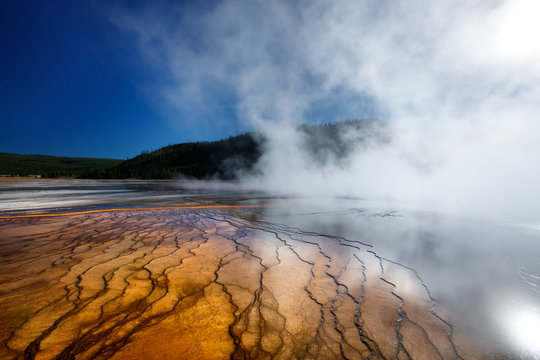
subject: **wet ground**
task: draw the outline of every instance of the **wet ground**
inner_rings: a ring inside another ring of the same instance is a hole
[[[536,228],[504,225],[394,208],[355,199],[294,199],[244,192],[215,183],[197,189],[173,182],[36,181],[0,184],[0,295],[0,358],[41,359],[159,359],[182,358],[204,359],[293,358],[320,359],[539,359],[540,350],[539,249]]]

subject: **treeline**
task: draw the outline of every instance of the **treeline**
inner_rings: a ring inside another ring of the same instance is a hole
[[[342,121],[335,123],[328,123],[312,125],[300,125],[298,128],[300,135],[301,146],[315,163],[324,164],[330,161],[340,162],[346,160],[352,151],[382,144],[390,141],[390,133],[386,123],[380,120],[370,118],[368,119],[357,119]]]
[[[123,160],[95,158],[86,158],[64,157],[44,155],[28,155],[4,153],[0,153],[0,175],[9,176],[40,176],[46,178],[69,177],[80,177],[82,174],[95,169],[102,169],[109,168],[121,163]]]
[[[227,138],[220,141],[184,143],[165,147],[152,152],[144,152],[137,156],[127,160],[116,166],[106,169],[98,169],[84,173],[81,177],[104,179],[119,179],[128,178],[151,179],[168,179],[180,175],[201,179],[211,177],[223,179],[234,179],[237,172],[242,171],[251,171],[262,154],[261,145],[264,140],[259,135],[251,133]]]
[[[104,179],[121,179],[128,178],[151,179],[169,179],[180,175],[200,179],[206,178],[233,179],[240,173],[247,173],[255,171],[255,165],[262,154],[266,140],[262,134],[254,133],[249,133],[211,142],[204,142],[184,143],[165,147],[152,152],[144,152],[137,156],[113,167],[105,169],[98,169],[84,173],[81,177]],[[302,125],[297,128],[302,147],[307,151],[315,162],[324,163],[331,159],[336,160],[345,159],[352,150],[373,143],[379,143],[387,141],[388,133],[384,122],[374,119],[357,119],[340,122],[312,125]]]
[[[139,155],[124,161],[107,159],[72,158],[36,155],[0,154],[0,175],[40,175],[44,177],[72,177],[102,179],[124,179],[128,178],[147,179],[167,179],[183,176],[201,179],[205,178],[234,179],[240,173],[249,173],[255,171],[255,165],[262,155],[266,140],[262,134],[254,133],[248,133],[217,141],[184,143],[167,146],[151,152],[145,151]],[[297,127],[301,148],[305,150],[314,162],[323,164],[329,161],[345,161],[351,151],[390,140],[388,130],[384,122],[374,119],[361,119],[314,125],[302,125]]]

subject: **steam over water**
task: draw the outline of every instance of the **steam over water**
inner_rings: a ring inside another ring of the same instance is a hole
[[[142,56],[172,80],[164,86],[156,84],[165,101],[180,113],[183,119],[198,115],[197,108],[212,111],[214,95],[224,95],[232,101],[236,117],[248,127],[265,134],[267,141],[255,175],[239,174],[243,188],[281,196],[262,215],[268,220],[322,233],[338,234],[371,243],[379,255],[416,270],[456,323],[478,342],[478,349],[487,354],[493,352],[503,357],[538,357],[538,336],[531,335],[539,326],[539,288],[538,225],[540,221],[540,169],[537,165],[540,152],[540,55],[537,42],[539,5],[535,0],[453,1],[439,2],[416,0],[399,3],[388,1],[271,1],[255,1],[246,6],[242,1],[226,0],[204,9],[157,5],[140,10],[119,9],[111,14],[111,21],[138,41]],[[386,143],[358,141],[362,133],[351,131],[340,135],[351,151],[344,157],[324,153],[314,159],[297,128],[298,124],[323,122],[378,117],[386,124],[390,137]],[[196,42],[186,38],[185,33],[198,34]]]
[[[5,291],[2,316],[13,314],[9,299],[15,299],[18,291],[34,291],[39,298],[40,285],[21,282],[21,271],[30,273],[44,265],[40,277],[55,274],[67,266],[63,281],[77,275],[78,267],[71,267],[69,251],[76,251],[86,263],[100,258],[103,263],[74,283],[83,291],[74,298],[77,288],[67,284],[67,299],[73,300],[79,314],[62,318],[66,327],[102,300],[92,272],[109,268],[107,256],[122,251],[122,244],[138,231],[141,251],[147,246],[155,247],[152,253],[173,261],[176,255],[167,253],[169,233],[194,245],[202,241],[209,253],[194,250],[195,259],[211,264],[211,257],[232,246],[230,255],[216,262],[217,279],[205,292],[225,286],[233,305],[243,308],[239,299],[253,291],[256,301],[245,312],[260,311],[269,327],[258,335],[242,328],[254,319],[238,313],[222,318],[225,331],[229,326],[233,353],[249,357],[263,356],[264,351],[303,354],[321,358],[367,356],[390,358],[434,353],[443,358],[540,358],[537,331],[540,322],[540,265],[538,257],[539,228],[522,224],[498,223],[402,208],[395,204],[347,198],[327,199],[276,197],[269,194],[234,190],[234,185],[215,182],[197,188],[178,181],[143,182],[139,181],[41,181],[35,182],[2,183],[1,215],[43,214],[114,208],[196,205],[258,205],[262,207],[233,209],[124,211],[53,218],[0,219],[1,248],[4,259],[2,287]],[[38,342],[29,327],[35,313],[25,326],[9,335],[8,348],[11,355],[29,345],[42,343],[43,354],[55,354],[47,344],[60,343],[66,354],[100,345],[101,328],[97,324],[87,336],[62,338],[56,330]],[[154,319],[155,310],[163,320],[172,315],[160,301],[151,308],[125,308],[125,315],[138,313],[142,323],[129,335],[133,345],[124,348],[122,339],[110,338],[119,354],[128,354],[138,346],[138,333],[152,336],[152,326],[143,319]],[[138,277],[140,284],[125,293],[124,303],[141,300],[146,268],[158,277],[161,261],[147,259]],[[61,248],[47,250],[58,242],[69,249],[70,235],[76,250],[70,250],[48,270],[45,255],[39,264],[24,256],[40,256],[39,251],[63,254]],[[9,252],[21,243],[12,240],[29,241],[32,232],[41,231],[39,226],[65,226],[36,236],[26,246],[42,246],[30,252]],[[196,337],[195,323],[171,327],[162,321],[163,331],[175,331],[175,339],[182,341],[181,326],[191,326]],[[243,286],[250,290],[249,276],[260,276],[263,288],[243,293]],[[320,322],[306,323],[302,331],[292,325],[303,318],[316,319],[321,315]],[[178,275],[199,263],[184,260],[185,264],[178,267]],[[115,261],[115,277],[139,265],[124,268]],[[271,314],[272,310],[288,319],[284,328]],[[202,234],[190,233],[190,240],[179,233],[195,226]],[[100,255],[98,244],[107,245],[112,231],[111,247]],[[178,280],[166,270],[171,292]],[[298,299],[304,299],[303,314],[294,310]],[[248,334],[265,340],[261,343],[246,342]],[[145,301],[156,301],[161,295],[150,292]],[[117,291],[112,279],[108,296]],[[235,270],[235,266],[247,266],[252,270]],[[13,266],[18,269],[13,278],[9,275]],[[117,329],[132,326],[121,321]],[[18,325],[9,320],[6,330]],[[294,336],[295,346],[285,340]],[[275,306],[266,297],[275,296]],[[234,277],[238,271],[248,277]],[[385,328],[374,324],[394,324]],[[431,342],[426,344],[422,330]],[[358,328],[366,332],[359,338]],[[85,256],[86,241],[90,246]]]
[[[199,129],[241,127],[264,134],[263,155],[251,174],[238,173],[239,182],[46,181],[0,182],[0,358],[170,358],[172,349],[192,358],[219,358],[520,359],[540,359],[540,166],[540,49],[538,43],[540,8],[536,0],[440,1],[351,1],[221,0],[204,6],[166,1],[131,7],[119,2],[103,12],[113,24],[133,39],[157,80],[150,92],[173,118],[202,123]],[[386,133],[380,138],[355,129],[337,135],[347,152],[321,151],[317,143],[306,142],[297,126],[359,118],[380,118]]]
[[[268,139],[263,157],[258,166],[259,176],[242,178],[247,186],[291,196],[348,196],[395,200],[426,209],[507,220],[525,218],[537,222],[540,210],[538,155],[540,151],[540,53],[535,35],[540,32],[537,17],[540,13],[536,0],[440,1],[413,0],[402,3],[390,1],[254,1],[248,6],[237,0],[225,0],[205,9],[161,3],[141,9],[117,8],[110,15],[111,21],[137,40],[142,57],[165,74],[166,84],[157,83],[154,93],[163,95],[163,100],[177,110],[183,125],[192,118],[211,126],[221,118],[217,98],[224,97],[238,119],[248,128],[264,133]],[[296,125],[374,117],[386,122],[392,139],[383,146],[367,146],[358,140],[363,134],[352,131],[343,134],[343,140],[352,150],[345,160],[320,153],[329,160],[323,163],[310,157]]]

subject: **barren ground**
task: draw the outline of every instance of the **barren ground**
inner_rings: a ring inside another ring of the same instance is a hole
[[[369,245],[338,237],[328,236],[247,218],[223,209],[118,211],[56,217],[0,219],[0,359],[216,359],[279,358],[336,359],[440,359],[479,358],[465,342],[466,335],[456,333],[440,308],[436,306],[428,289],[415,271],[380,257]]]

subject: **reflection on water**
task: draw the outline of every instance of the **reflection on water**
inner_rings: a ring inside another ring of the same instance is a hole
[[[540,338],[538,332],[540,328],[540,309],[529,303],[524,303],[520,300],[512,302],[511,306],[501,310],[500,326],[503,328],[508,329],[508,335],[511,341],[516,347],[518,349],[524,352],[529,352],[535,354],[540,354]]]
[[[4,214],[21,212],[40,212],[69,207],[107,207],[167,205],[175,206],[195,199],[199,202],[206,202],[205,198],[232,197],[244,196],[250,192],[234,189],[228,182],[207,182],[204,187],[194,187],[178,181],[158,180],[153,181],[133,180],[126,181],[122,180],[42,180],[13,181],[3,180],[0,184],[0,211]]]
[[[431,213],[397,211],[386,208],[358,208],[358,203],[353,207],[351,202],[341,201],[341,205],[349,209],[341,209],[334,203],[315,208],[311,202],[306,209],[300,203],[296,216],[283,209],[270,208],[266,210],[272,221],[289,224],[315,231],[328,232],[372,244],[380,255],[416,270],[421,276],[435,298],[448,309],[456,326],[475,336],[488,348],[495,348],[499,351],[510,349],[515,356],[527,358],[533,356],[540,357],[540,336],[537,329],[540,329],[540,296],[538,291],[540,286],[540,241],[538,233],[530,231],[526,228],[444,216]],[[323,213],[322,207],[334,207],[332,212]]]
[[[440,214],[406,210],[387,204],[368,203],[357,199],[306,199],[273,198],[266,194],[256,194],[238,190],[232,186],[220,187],[218,182],[201,188],[186,187],[184,183],[172,181],[48,181],[0,182],[0,215],[33,211],[57,211],[62,208],[89,207],[203,204],[208,202],[229,203],[271,202],[274,206],[255,211],[243,209],[241,213],[272,224],[280,224],[320,234],[339,236],[372,245],[377,254],[387,260],[415,270],[457,329],[478,341],[487,353],[501,353],[508,358],[540,358],[540,251],[540,233],[532,227],[517,226],[440,215]]]

